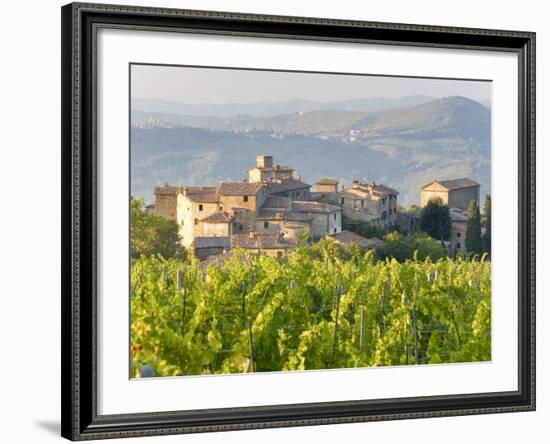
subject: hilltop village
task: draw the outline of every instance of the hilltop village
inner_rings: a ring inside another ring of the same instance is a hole
[[[302,233],[307,232],[309,242],[315,242],[325,237],[341,244],[355,243],[366,249],[376,249],[383,246],[383,241],[375,237],[367,238],[343,229],[345,221],[353,221],[370,225],[385,231],[397,228],[403,232],[412,232],[418,228],[420,220],[420,210],[397,212],[398,191],[379,183],[355,180],[348,186],[341,186],[337,180],[330,178],[321,179],[312,186],[304,182],[291,166],[274,164],[272,156],[264,155],[256,157],[256,165],[247,170],[247,180],[239,182],[222,182],[218,187],[161,186],[154,189],[155,204],[148,208],[177,223],[182,246],[191,249],[197,258],[206,263],[223,258],[234,248],[241,248],[257,253],[280,257],[287,250],[296,246]],[[452,231],[448,247],[451,253],[465,252],[463,239],[466,231],[466,211],[471,200],[475,200],[479,204],[479,184],[468,178],[455,180],[433,181],[421,188],[421,208],[436,196],[448,205],[452,221]]]

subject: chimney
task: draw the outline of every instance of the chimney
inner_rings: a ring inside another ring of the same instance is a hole
[[[301,182],[301,175],[297,175],[296,178],[297,181],[300,182]]]

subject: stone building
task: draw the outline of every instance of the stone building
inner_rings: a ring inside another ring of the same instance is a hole
[[[384,242],[376,237],[366,238],[355,233],[350,231],[343,231],[340,233],[327,235],[326,238],[331,240],[341,245],[350,245],[355,244],[360,246],[364,250],[373,250],[381,248],[384,246]]]
[[[338,181],[335,180],[330,178],[324,178],[315,183],[315,187],[314,191],[317,193],[337,193],[338,191]]]
[[[411,233],[416,231],[420,229],[421,214],[421,210],[419,209],[414,211],[402,211],[396,213],[396,224],[399,229],[402,233]]]
[[[293,177],[294,170],[291,166],[273,165],[273,156],[262,155],[256,157],[256,166],[249,169],[248,172],[248,182],[265,182],[275,180],[281,180],[288,179]]]
[[[211,256],[221,254],[229,250],[230,248],[230,239],[228,235],[224,237],[196,237],[193,244],[194,254],[201,261]]]
[[[342,229],[342,208],[325,203],[310,201],[310,185],[302,182],[300,176],[293,177],[294,168],[289,167],[273,166],[273,158],[269,156],[258,156],[256,167],[249,169],[249,182],[223,182],[217,187],[164,186],[155,188],[155,209],[159,214],[177,222],[182,245],[187,248],[193,248],[196,256],[200,259],[213,255],[218,255],[238,242],[251,246],[251,240],[239,235],[255,236],[256,242],[260,249],[267,245],[268,254],[276,255],[277,250],[288,248],[296,243],[302,233],[308,232],[311,239],[317,239],[329,233],[339,233]]]
[[[468,178],[460,178],[462,179],[444,180],[435,180],[425,185],[421,189],[421,207],[425,207],[430,200],[434,198],[441,198],[443,202],[449,206],[449,208],[454,207],[467,210],[469,205],[472,200],[476,201],[479,206],[480,199],[480,185],[476,182]]]
[[[398,192],[390,187],[374,182],[361,182],[355,179],[350,186],[338,190],[338,182],[328,179],[324,179],[316,183],[315,192],[312,196],[313,199],[339,206],[343,208],[343,214],[347,219],[363,223],[367,223],[382,229],[387,229],[396,225],[397,219],[396,213]]]
[[[251,233],[237,234],[230,237],[231,249],[238,248],[244,249],[255,254],[265,254],[269,256],[282,257],[286,250],[293,248],[296,244],[296,242],[290,239],[286,239],[281,233],[259,233],[249,232]]]
[[[340,207],[320,202],[306,201],[292,201],[292,212],[307,215],[309,222],[309,237],[315,240],[319,239],[327,234],[332,234],[342,232],[342,210]]]

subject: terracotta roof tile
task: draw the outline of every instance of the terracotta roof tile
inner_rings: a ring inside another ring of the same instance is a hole
[[[319,202],[313,201],[292,201],[292,210],[296,212],[305,213],[330,213],[343,210],[337,206]]]
[[[219,194],[227,196],[236,196],[255,195],[259,189],[263,186],[261,183],[237,182],[223,182],[220,186],[218,190]]]
[[[230,245],[229,238],[227,237],[196,237],[194,240],[194,248],[224,248],[228,249]]]
[[[291,248],[295,243],[287,239],[284,239],[280,233],[246,233],[244,234],[236,234],[231,236],[231,248],[258,249]]]

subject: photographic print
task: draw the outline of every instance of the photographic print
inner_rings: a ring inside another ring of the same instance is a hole
[[[130,378],[207,375],[462,363],[491,361],[491,82],[483,79],[451,79],[140,64],[130,64],[130,250],[129,290],[130,318]]]

